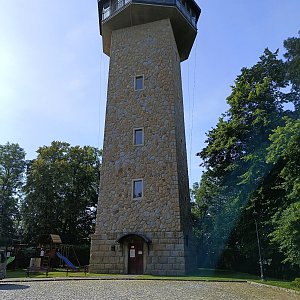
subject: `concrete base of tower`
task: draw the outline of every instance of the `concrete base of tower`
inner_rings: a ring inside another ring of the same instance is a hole
[[[128,233],[118,232],[120,233],[98,234],[94,234],[92,238],[90,264],[90,272],[97,273],[124,274],[140,274],[163,275],[175,276],[184,275],[191,271],[193,258],[192,244],[187,241],[188,237],[181,232],[164,232]]]

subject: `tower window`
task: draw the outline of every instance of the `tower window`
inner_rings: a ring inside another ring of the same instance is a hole
[[[134,132],[133,141],[134,145],[138,146],[142,146],[144,143],[144,132],[143,128],[137,128],[133,130],[135,131]]]
[[[135,92],[136,91],[145,89],[144,88],[144,76],[142,75],[138,75],[140,76],[135,76],[134,85]]]
[[[143,197],[143,180],[139,179],[135,180],[133,180],[133,195],[132,193],[133,199],[139,199]]]

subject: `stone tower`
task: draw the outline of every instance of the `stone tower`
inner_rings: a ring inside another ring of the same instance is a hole
[[[200,15],[200,9],[193,0],[182,1],[176,0],[100,0],[98,4],[100,21],[100,30],[103,40],[103,50],[110,58],[103,154],[95,234],[92,236],[90,266],[90,272],[106,273],[176,275],[186,274],[191,264],[191,228],[190,205],[186,153],[180,62],[188,58],[197,32],[196,24]]]

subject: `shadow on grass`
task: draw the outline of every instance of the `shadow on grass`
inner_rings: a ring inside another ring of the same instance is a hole
[[[236,272],[231,271],[227,270],[217,269],[209,269],[199,268],[192,276],[206,277],[209,278],[226,278],[234,280],[234,279],[253,280],[259,280],[259,277],[255,275],[246,273]]]

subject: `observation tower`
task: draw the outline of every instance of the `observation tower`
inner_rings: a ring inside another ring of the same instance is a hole
[[[173,275],[182,275],[189,271],[194,262],[192,242],[191,212],[188,179],[180,62],[188,58],[197,33],[197,23],[201,10],[194,0],[126,0],[116,1],[99,0],[98,5],[100,31],[103,43],[103,52],[110,57],[103,153],[95,233],[92,237],[91,246],[90,272],[102,273]]]

